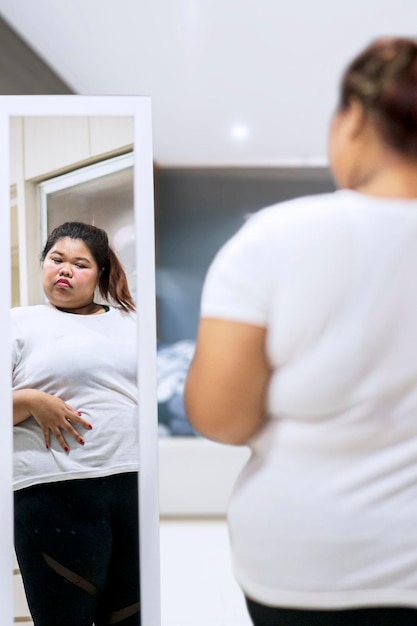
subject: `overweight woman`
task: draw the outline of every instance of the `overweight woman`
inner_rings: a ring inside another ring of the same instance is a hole
[[[43,290],[47,301],[43,304],[12,309],[12,376],[13,392],[15,549],[34,626],[140,626],[140,608],[138,498],[138,469],[136,319],[135,306],[123,267],[110,245],[105,231],[92,225],[78,222],[65,222],[52,231],[41,254]]]
[[[350,625],[397,626],[417,624],[417,40],[402,38],[387,38],[374,41],[353,60],[342,77],[338,107],[331,122],[329,136],[329,162],[339,189],[333,193],[296,199],[261,210],[220,250],[208,271],[203,292],[196,351],[186,384],[186,405],[191,423],[201,434],[216,441],[251,447],[251,457],[234,486],[228,513],[234,573],[244,593],[253,623],[258,626]]]

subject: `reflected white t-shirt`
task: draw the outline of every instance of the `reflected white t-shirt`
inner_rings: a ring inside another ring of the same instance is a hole
[[[209,270],[202,295],[201,316],[246,322],[267,328],[266,348],[273,370],[268,396],[269,418],[265,427],[250,443],[252,455],[235,486],[228,513],[234,570],[246,595],[266,605],[301,608],[334,608],[387,605],[417,606],[417,201],[372,198],[348,190],[302,198],[264,209],[253,216],[219,252]]]
[[[136,325],[136,316],[113,307],[106,313],[95,315],[79,315],[62,312],[49,304],[12,309],[12,389],[36,388],[59,397],[73,408],[82,412],[83,418],[92,424],[93,430],[87,430],[77,425],[75,427],[85,438],[85,446],[63,432],[71,451],[66,454],[52,434],[51,448],[47,451],[41,429],[32,416],[14,427],[14,488],[19,489],[38,484],[70,479],[99,477],[138,470],[139,464],[138,455]]]

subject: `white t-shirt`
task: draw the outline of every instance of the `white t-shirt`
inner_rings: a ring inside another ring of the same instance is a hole
[[[220,251],[209,270],[203,291],[201,315],[250,323],[267,328],[267,350],[273,369],[268,396],[268,423],[250,443],[252,455],[235,486],[228,513],[234,570],[246,595],[270,606],[321,608],[390,605],[417,606],[417,201],[378,199],[346,190],[328,194],[302,198],[267,208],[254,215]]]
[[[71,450],[66,454],[52,434],[51,448],[47,451],[41,429],[32,416],[14,427],[14,488],[19,489],[37,484],[70,479],[99,477],[138,470],[137,386],[136,329],[135,314],[129,314],[115,308],[98,315],[79,315],[62,312],[49,304],[12,309],[12,353],[13,389],[36,388],[61,398],[73,408],[82,412],[82,417],[93,425],[92,431],[75,426],[85,440],[85,446],[81,445],[64,433]]]

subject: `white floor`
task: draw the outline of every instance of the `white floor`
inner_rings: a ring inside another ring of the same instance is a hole
[[[251,622],[246,611],[243,596],[232,574],[226,523],[222,520],[163,520],[160,527],[161,541],[161,604],[162,626],[250,626]]]
[[[161,578],[161,606],[162,626],[250,626],[251,623],[247,614],[242,594],[235,581],[232,573],[226,523],[222,520],[189,520],[185,519],[175,520],[163,519],[160,526]],[[22,586],[20,576],[15,575],[15,622],[31,624]]]

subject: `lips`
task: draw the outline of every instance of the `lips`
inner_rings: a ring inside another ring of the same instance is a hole
[[[60,278],[56,283],[56,286],[69,287],[70,287],[70,284],[68,280]]]

